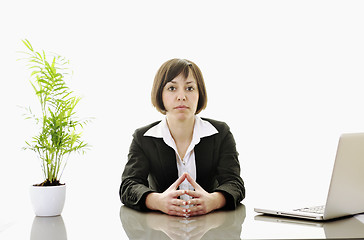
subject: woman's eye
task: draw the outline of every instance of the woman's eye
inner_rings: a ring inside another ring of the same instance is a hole
[[[170,91],[173,91],[177,89],[173,86],[171,86],[167,89]]]
[[[190,86],[185,89],[188,91],[193,91],[194,89],[194,87]]]

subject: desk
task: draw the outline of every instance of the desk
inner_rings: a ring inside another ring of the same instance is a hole
[[[267,216],[256,214],[253,210],[254,206],[249,204],[239,206],[235,211],[218,211],[202,216],[187,218],[169,216],[158,212],[142,213],[120,205],[118,201],[105,205],[100,202],[93,202],[83,203],[79,201],[68,201],[62,216],[45,218],[46,217],[35,217],[30,208],[26,207],[23,213],[8,221],[0,216],[0,240],[22,239],[41,240],[50,239],[54,240],[93,239],[211,239],[294,239],[356,238],[364,237],[364,215],[359,215],[352,217],[326,222],[301,221],[292,219]]]

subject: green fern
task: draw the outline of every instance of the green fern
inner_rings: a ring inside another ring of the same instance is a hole
[[[34,119],[37,125],[40,125],[40,132],[32,138],[32,141],[26,143],[25,149],[29,149],[37,153],[42,163],[42,168],[45,178],[44,182],[38,185],[59,185],[62,174],[67,162],[68,155],[74,152],[82,153],[89,148],[88,144],[81,140],[81,134],[77,131],[90,121],[88,120],[78,121],[75,115],[75,109],[81,98],[73,96],[73,93],[66,84],[64,77],[70,74],[67,67],[69,63],[65,58],[58,55],[51,56],[51,61],[48,61],[45,51],[39,52],[35,51],[30,42],[26,40],[22,40],[28,51],[23,53],[27,55],[26,59],[28,63],[28,67],[32,71],[30,75],[30,83],[34,90],[40,104],[41,110],[41,116],[34,115],[29,107],[26,119]]]

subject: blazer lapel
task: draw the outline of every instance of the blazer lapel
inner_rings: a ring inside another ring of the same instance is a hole
[[[205,182],[211,179],[208,179],[210,174],[211,174],[213,162],[213,150],[214,139],[211,135],[211,137],[206,137],[201,139],[200,143],[196,145],[194,151],[195,151],[196,171],[197,175],[196,180],[202,187],[206,187]]]
[[[161,175],[163,175],[165,179],[165,185],[169,186],[178,179],[178,172],[177,168],[175,151],[170,147],[166,144],[164,143],[163,139],[159,138],[155,138],[154,140],[156,145],[156,151],[158,152],[156,162],[157,160],[160,166],[160,171]]]

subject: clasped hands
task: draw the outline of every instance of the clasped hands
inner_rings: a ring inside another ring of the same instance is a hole
[[[181,216],[187,217],[206,214],[216,209],[218,209],[224,206],[226,202],[224,195],[220,192],[216,192],[210,193],[206,192],[188,173],[184,173],[181,177],[176,180],[171,186],[162,193],[151,193],[147,195],[146,200],[146,205],[149,209],[154,210],[158,210],[170,215]],[[179,185],[186,179],[190,183],[195,190],[177,190]],[[185,201],[177,197],[179,197],[186,194],[192,197],[192,199]],[[185,207],[189,205],[189,209]]]

